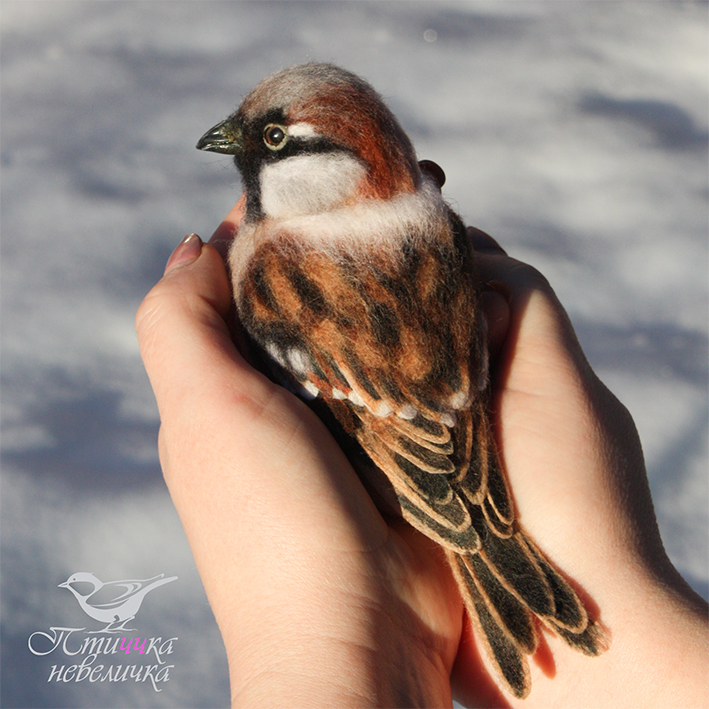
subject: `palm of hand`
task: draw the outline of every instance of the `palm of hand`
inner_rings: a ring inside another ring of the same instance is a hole
[[[518,704],[502,696],[484,670],[455,585],[441,554],[426,539],[397,519],[382,516],[323,424],[304,404],[250,367],[234,346],[228,327],[232,291],[220,254],[196,240],[175,259],[195,267],[173,268],[143,301],[137,320],[141,349],[161,413],[160,451],[163,470],[226,644],[235,704],[294,703],[331,705],[450,706],[451,681],[463,703],[480,706]],[[682,690],[688,697],[703,692],[702,653],[689,653],[705,625],[706,606],[687,589],[664,555],[653,512],[638,438],[631,417],[589,369],[564,312],[545,280],[533,270],[489,249],[478,256],[482,278],[504,293],[487,297],[491,350],[495,360],[493,418],[521,522],[554,560],[596,600],[618,643],[593,664],[549,636],[533,659],[534,690],[523,706],[598,705],[598,691],[662,706],[678,688],[660,672],[638,674],[637,667],[663,668],[668,654],[690,665],[695,684]],[[240,203],[215,234],[216,246],[230,237],[244,210]],[[627,608],[642,608],[642,614],[628,615]],[[353,697],[353,686],[368,692]]]

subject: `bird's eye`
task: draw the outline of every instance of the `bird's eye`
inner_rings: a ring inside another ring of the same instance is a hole
[[[267,147],[272,150],[280,150],[285,145],[288,136],[284,127],[276,124],[269,124],[265,127],[263,135],[264,141]]]

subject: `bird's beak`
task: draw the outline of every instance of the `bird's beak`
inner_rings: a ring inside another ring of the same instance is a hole
[[[63,582],[58,585],[59,588],[66,588],[69,586],[68,582]]]
[[[226,119],[213,127],[201,137],[196,146],[197,149],[219,153],[235,155],[241,153],[243,135],[241,130],[234,120],[230,119]]]

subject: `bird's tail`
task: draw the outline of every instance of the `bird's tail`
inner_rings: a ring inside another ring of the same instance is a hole
[[[449,560],[463,596],[470,618],[496,667],[501,680],[516,697],[525,698],[532,686],[526,656],[535,652],[538,641],[537,618],[572,647],[588,655],[598,655],[608,647],[607,636],[600,626],[589,618],[586,608],[574,590],[552,565],[529,537],[519,530],[507,538],[489,535],[480,551],[460,554],[447,550]]]

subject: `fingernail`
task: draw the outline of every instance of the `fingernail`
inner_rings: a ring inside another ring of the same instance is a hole
[[[201,252],[203,242],[198,235],[193,233],[184,237],[169,257],[165,269],[164,274],[166,274],[178,266],[183,266],[196,260]]]

